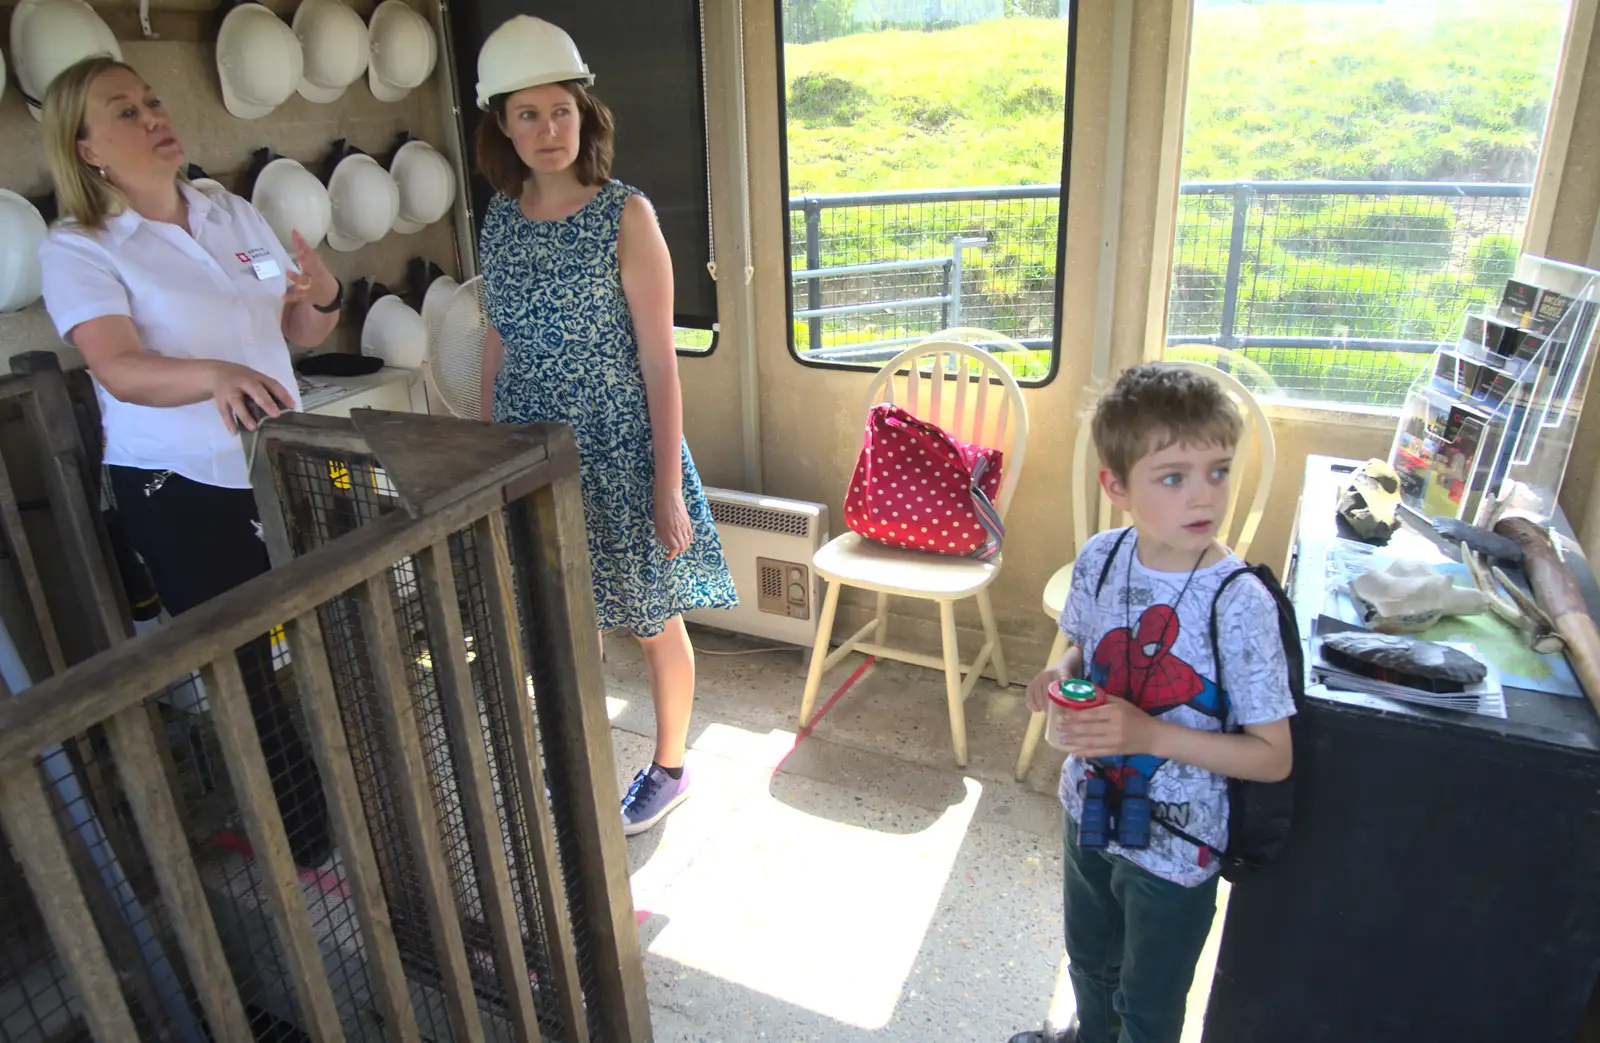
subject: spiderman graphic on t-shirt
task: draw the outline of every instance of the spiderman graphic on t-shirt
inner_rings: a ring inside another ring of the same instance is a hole
[[[1203,677],[1172,651],[1181,630],[1178,615],[1170,605],[1160,604],[1146,608],[1133,628],[1119,627],[1103,635],[1089,664],[1089,679],[1111,695],[1126,700],[1153,717],[1159,717],[1183,705],[1218,720],[1223,715],[1217,685]],[[1127,774],[1137,772],[1149,782],[1166,760],[1145,753],[1101,758],[1096,763],[1119,789]]]

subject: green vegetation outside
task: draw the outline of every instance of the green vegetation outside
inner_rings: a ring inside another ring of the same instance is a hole
[[[1567,4],[1542,0],[1510,7],[1492,0],[1462,0],[1448,5],[1345,3],[1206,4],[1197,9],[1184,150],[1183,180],[1438,180],[1524,183],[1532,180]],[[997,185],[1057,184],[1061,179],[1067,24],[1058,18],[1008,17],[933,30],[881,29],[786,46],[790,195]],[[1267,196],[1249,207],[1236,330],[1260,334],[1436,340],[1450,336],[1465,306],[1493,297],[1512,269],[1525,201],[1409,197]],[[1054,199],[822,211],[822,265],[945,255],[955,234],[985,236],[989,245],[963,255],[968,319],[1022,339],[1049,325],[1053,297],[1057,209]],[[1294,396],[1396,404],[1424,358],[1381,351],[1252,349],[1246,354]],[[1218,329],[1234,205],[1232,196],[1188,196],[1181,206],[1170,331],[1208,333]],[[786,0],[790,13],[816,37],[854,28],[843,0]],[[851,318],[830,322],[823,341],[830,347],[895,335],[882,319]],[[797,268],[803,268],[804,219],[792,213]],[[1049,360],[1032,352],[1018,376],[1042,376]],[[805,323],[799,322],[796,343],[807,346]]]

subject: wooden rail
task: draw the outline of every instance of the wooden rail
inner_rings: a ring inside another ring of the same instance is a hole
[[[140,638],[106,641],[106,650],[0,702],[0,817],[94,1038],[106,1041],[165,1036],[158,1000],[118,983],[126,954],[109,947],[108,912],[94,908],[100,885],[70,856],[71,830],[51,808],[38,760],[44,751],[101,730],[153,875],[164,924],[212,1039],[249,1041],[251,1000],[218,926],[227,908],[207,899],[208,880],[184,821],[184,799],[151,718],[152,694],[197,672],[254,863],[254,882],[288,973],[296,1027],[318,1042],[346,1039],[355,1009],[367,1008],[387,1039],[420,1041],[418,988],[441,995],[451,1035],[459,1040],[645,1041],[651,1037],[599,665],[575,447],[569,429],[553,425],[507,428],[429,417],[359,411],[351,421],[292,415],[265,424],[253,474],[273,570]],[[280,626],[338,854],[331,870],[352,908],[371,994],[358,998],[326,970],[301,868],[294,862],[236,650]],[[338,537],[316,543],[291,528],[285,462],[358,458],[393,485],[384,509]],[[78,473],[65,463],[51,479],[52,499],[77,497],[88,527],[65,542],[85,559],[73,575],[81,588],[110,595],[97,623],[108,635],[124,623]],[[489,623],[471,651],[495,670],[472,669],[453,539],[464,533]],[[423,908],[396,908],[404,896],[384,883],[375,836],[408,850]],[[395,785],[385,794],[364,793],[353,750],[358,741],[379,744]],[[418,677],[442,714],[449,760],[442,768],[426,756],[418,728],[425,700]],[[400,569],[415,577],[426,633],[424,658],[401,621]],[[424,924],[433,944],[426,974],[396,938],[398,917]],[[359,641],[366,666],[359,694],[331,664],[337,641]],[[356,698],[375,700],[377,726],[372,735],[352,735],[348,705]],[[470,850],[460,865],[444,850],[451,817],[464,822]],[[62,415],[41,410],[33,424],[46,437],[77,441]],[[0,525],[9,533],[15,514],[0,473]],[[564,799],[559,833],[545,788]],[[473,880],[473,911],[463,908],[461,878]],[[381,807],[398,808],[399,824],[383,821]],[[545,959],[535,982],[532,945]],[[487,930],[487,951],[472,945]]]

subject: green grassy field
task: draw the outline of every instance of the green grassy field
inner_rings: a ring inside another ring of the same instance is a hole
[[[1567,5],[1548,0],[1509,6],[1489,0],[1443,4],[1208,4],[1197,9],[1183,158],[1184,180],[1266,179],[1531,181]],[[891,29],[785,46],[790,194],[1053,183],[1061,181],[1067,25],[1061,20],[1017,17],[931,31]],[[1431,339],[1446,337],[1467,304],[1493,296],[1515,259],[1516,213],[1476,211],[1426,199],[1365,200],[1331,197],[1278,204],[1259,213],[1242,273],[1249,296],[1240,301],[1256,332]],[[947,254],[952,234],[986,236],[990,245],[972,255],[965,283],[1001,332],[1029,336],[1054,280],[1056,207],[1031,201],[957,209],[934,222],[923,209],[824,212],[823,265]],[[1225,271],[1231,200],[1186,198],[1179,230],[1179,290],[1173,301],[1172,330],[1214,330]],[[1373,401],[1394,401],[1422,360],[1374,352],[1252,351],[1269,375],[1287,387],[1360,385]],[[828,345],[874,340],[883,330],[859,321],[829,328]],[[1036,359],[1021,369],[1036,376],[1047,367]],[[796,242],[805,229],[796,214]]]

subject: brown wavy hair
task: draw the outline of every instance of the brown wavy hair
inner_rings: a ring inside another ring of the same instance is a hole
[[[1124,369],[1109,392],[1098,400],[1092,420],[1092,436],[1102,464],[1124,483],[1134,465],[1141,459],[1174,444],[1234,448],[1243,433],[1243,420],[1236,405],[1217,382],[1198,372],[1160,361]]]
[[[614,121],[610,109],[577,80],[560,83],[573,97],[581,117],[579,151],[573,166],[579,183],[594,186],[602,185],[610,180],[614,151]],[[513,144],[502,128],[510,93],[493,96],[490,109],[478,122],[475,145],[477,169],[499,193],[518,199],[531,172],[518,155]]]

